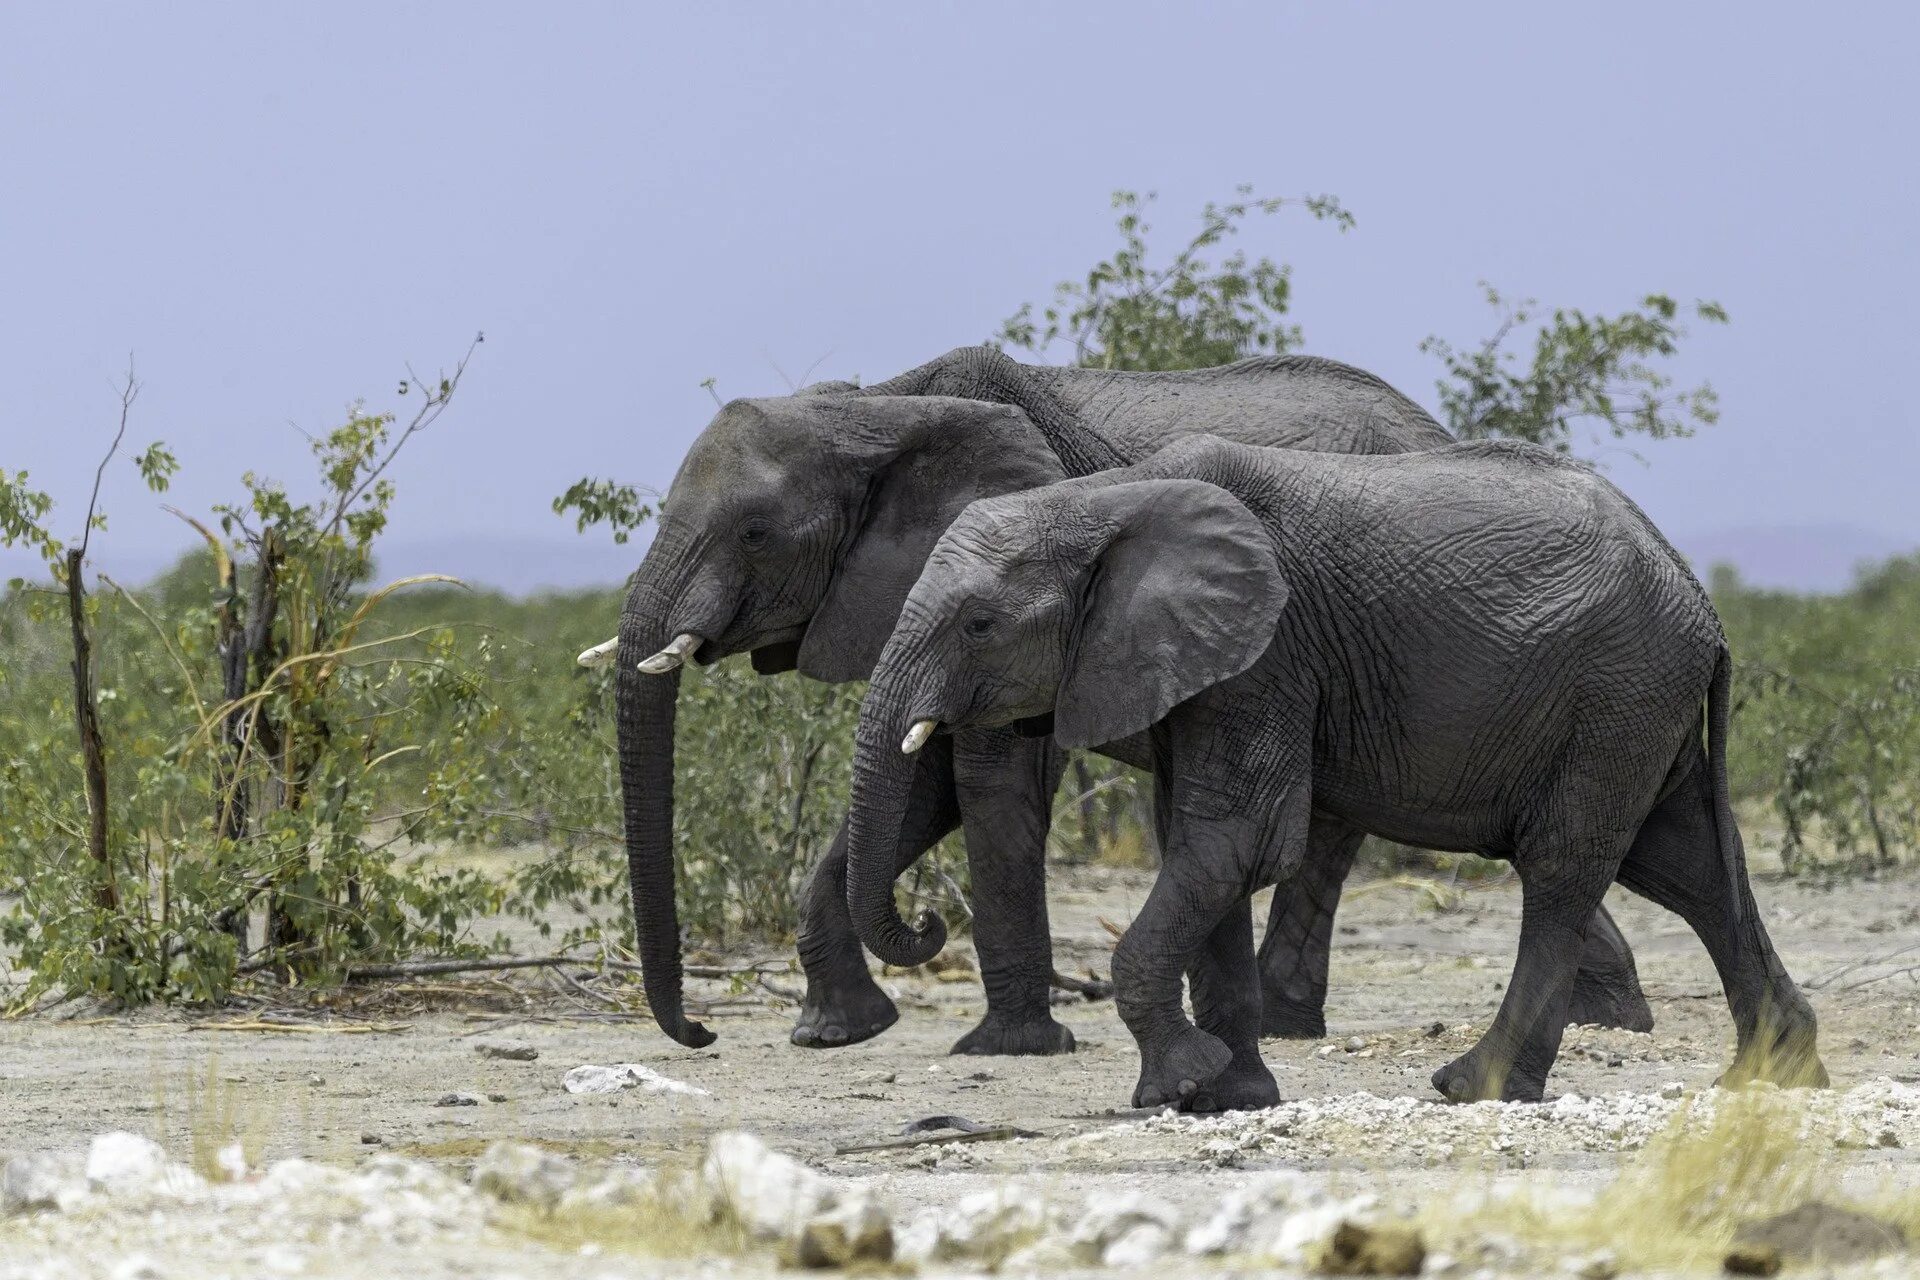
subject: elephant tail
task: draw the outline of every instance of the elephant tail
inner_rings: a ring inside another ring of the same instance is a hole
[[[1729,715],[1731,665],[1729,651],[1722,640],[1716,658],[1707,699],[1707,744],[1714,826],[1719,849],[1731,889],[1730,918],[1737,924],[1742,913],[1742,886],[1746,879],[1743,847],[1731,804],[1726,762]]]

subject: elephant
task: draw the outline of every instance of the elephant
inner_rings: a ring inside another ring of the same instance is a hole
[[[761,674],[791,670],[832,683],[866,679],[938,534],[975,497],[1021,487],[1028,475],[1086,474],[1144,459],[1176,435],[1200,429],[1261,444],[1352,453],[1399,453],[1451,444],[1451,437],[1418,406],[1372,375],[1331,360],[1287,354],[1188,372],[1144,374],[1028,366],[990,348],[963,348],[873,387],[833,383],[793,395],[727,403],[691,447],[666,496],[654,541],[631,581],[616,640],[583,654],[582,661],[620,658],[615,684],[625,840],[647,999],[659,1025],[681,1044],[705,1045],[712,1033],[684,1016],[671,825],[676,694],[680,667],[748,651]],[[991,729],[954,734],[922,759],[898,853],[903,867],[958,825],[966,836],[987,1012],[953,1050],[962,1053],[1050,1053],[1072,1049],[1072,1035],[1049,1011],[1050,950],[1044,894],[1044,843],[1062,756],[1052,745]],[[808,986],[792,1040],[810,1048],[849,1044],[879,1033],[898,1015],[871,976],[845,910],[845,829],[815,869],[802,903],[799,948]],[[1316,865],[1325,881],[1272,916],[1265,952],[1274,972],[1263,1022],[1270,1034],[1319,1036],[1333,908],[1358,838],[1330,830],[1339,847]],[[1593,933],[1575,1014],[1582,1020],[1646,1029],[1652,1022],[1625,944],[1609,921]],[[1145,764],[1144,741],[1106,745],[1110,755]]]
[[[929,913],[910,926],[896,909],[892,854],[918,752],[933,735],[1012,727],[1079,748],[1149,732],[1163,867],[1112,960],[1118,1010],[1142,1053],[1134,1105],[1238,1110],[1273,1105],[1279,1094],[1259,1052],[1260,995],[1248,899],[1260,886],[1285,886],[1315,853],[1317,827],[1332,822],[1434,849],[1484,851],[1513,863],[1524,894],[1518,957],[1497,1016],[1475,1045],[1432,1077],[1447,1099],[1539,1101],[1562,1036],[1576,965],[1601,897],[1615,880],[1682,916],[1709,950],[1739,1033],[1733,1078],[1825,1085],[1813,1013],[1775,953],[1751,892],[1724,771],[1730,659],[1716,612],[1689,567],[1630,500],[1593,469],[1531,444],[1474,442],[1409,456],[1307,454],[1194,436],[1137,465],[975,501],[939,539],[873,672],[858,728],[846,874],[850,913],[866,947],[889,964],[920,964],[944,945],[945,926]],[[1181,1007],[1184,972],[1198,1026]]]

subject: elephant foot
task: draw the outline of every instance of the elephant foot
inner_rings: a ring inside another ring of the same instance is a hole
[[[1832,1082],[1817,1053],[1815,1037],[1811,1029],[1796,1028],[1792,1031],[1783,1031],[1763,1044],[1756,1043],[1738,1055],[1734,1063],[1715,1083],[1717,1087],[1735,1088],[1758,1082],[1767,1082],[1783,1088],[1828,1088]]]
[[[1451,1103],[1468,1103],[1486,1101],[1540,1102],[1544,1094],[1545,1072],[1534,1078],[1518,1066],[1494,1063],[1491,1055],[1477,1047],[1435,1072],[1431,1078],[1432,1085]]]
[[[1234,1059],[1231,1050],[1216,1037],[1189,1024],[1152,1052],[1143,1051],[1142,1071],[1133,1096],[1132,1105],[1137,1108],[1179,1104],[1197,1096],[1227,1069]]]
[[[820,989],[811,983],[790,1039],[795,1046],[820,1049],[840,1047],[861,1042],[877,1036],[897,1021],[898,1011],[894,1004],[868,975],[863,986],[853,985]]]
[[[949,1052],[954,1055],[997,1056],[1047,1056],[1075,1052],[1076,1042],[1071,1030],[1045,1013],[1021,1019],[1006,1017],[989,1012],[979,1025],[956,1042]]]
[[[1319,1039],[1325,1037],[1326,1031],[1323,1009],[1318,1003],[1311,1005],[1291,1001],[1276,994],[1263,996],[1260,1029],[1260,1038],[1296,1039]]]
[[[1228,1068],[1182,1102],[1181,1110],[1197,1113],[1262,1110],[1278,1105],[1280,1098],[1275,1078],[1262,1062],[1243,1062],[1236,1059]]]
[[[1636,982],[1623,982],[1582,973],[1577,979],[1569,1003],[1567,1018],[1569,1024],[1589,1025],[1644,1033],[1653,1030],[1654,1022],[1650,1007]]]

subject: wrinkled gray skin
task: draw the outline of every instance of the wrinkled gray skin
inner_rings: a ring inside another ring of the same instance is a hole
[[[864,390],[837,383],[794,396],[729,403],[694,444],[668,494],[655,540],[633,583],[621,621],[617,699],[627,852],[649,1001],[663,1029],[685,1045],[712,1038],[683,1015],[671,824],[677,674],[643,675],[634,664],[683,632],[700,636],[699,663],[748,650],[764,674],[792,668],[827,682],[866,678],[937,535],[972,499],[1140,460],[1180,433],[1202,429],[1266,444],[1343,452],[1396,453],[1451,443],[1425,412],[1374,377],[1328,360],[1286,356],[1185,373],[1141,374],[1027,367],[991,350],[971,347]],[[903,867],[958,825],[968,846],[987,1015],[955,1048],[956,1053],[1050,1053],[1071,1049],[1072,1037],[1049,1013],[1050,950],[1044,896],[1044,840],[1061,758],[1056,748],[1000,730],[974,730],[944,739],[920,761],[895,855]],[[794,1043],[824,1048],[866,1039],[892,1023],[897,1012],[871,978],[845,910],[844,830],[813,876],[802,911],[800,947],[808,988]],[[1320,1035],[1332,915],[1359,833],[1328,823],[1313,885],[1272,916],[1264,952],[1270,977],[1264,1024],[1269,1034]],[[1574,1012],[1578,1020],[1645,1028],[1652,1024],[1624,943],[1608,921],[1595,932]],[[1116,757],[1147,765],[1143,741],[1109,746]]]
[[[957,729],[1044,723],[1065,747],[1094,745],[1150,728],[1163,870],[1113,959],[1117,1006],[1143,1054],[1134,1104],[1226,1109],[1272,1105],[1279,1095],[1258,1051],[1260,996],[1247,897],[1265,884],[1287,885],[1316,853],[1315,828],[1328,821],[1428,848],[1483,851],[1514,863],[1525,899],[1517,962],[1499,1013],[1477,1045],[1432,1077],[1449,1100],[1539,1100],[1562,1035],[1577,962],[1602,895],[1615,879],[1683,916],[1710,950],[1739,1032],[1732,1077],[1824,1085],[1812,1012],[1776,957],[1752,897],[1724,780],[1729,659],[1715,611],[1689,569],[1623,494],[1588,469],[1531,446],[1470,444],[1404,457],[1341,457],[1197,439],[1174,444],[1146,464],[973,504],[939,541],[873,674],[859,729],[846,875],[852,915],[867,947],[892,964],[923,962],[945,939],[937,918],[909,927],[895,912],[891,852],[914,765],[902,737],[923,720]],[[1197,1026],[1181,1010],[1182,973],[1189,977]]]

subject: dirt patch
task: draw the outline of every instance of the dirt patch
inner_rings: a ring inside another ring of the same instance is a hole
[[[616,1021],[546,997],[407,1011],[390,1034],[225,1033],[188,1028],[207,1019],[154,1011],[102,1020],[44,1018],[0,1024],[0,1063],[10,1106],[0,1113],[0,1154],[77,1156],[104,1130],[147,1135],[194,1169],[236,1141],[255,1170],[295,1158],[350,1172],[402,1155],[464,1188],[471,1166],[496,1139],[526,1140],[567,1160],[656,1168],[696,1163],[715,1134],[748,1130],[821,1173],[884,1195],[899,1230],[1013,1183],[1061,1211],[1064,1232],[1120,1192],[1148,1197],[1166,1223],[1115,1228],[1119,1259],[1164,1234],[1173,1252],[1154,1269],[1213,1266],[1174,1240],[1210,1221],[1229,1199],[1284,1173],[1333,1205],[1367,1194],[1389,1220],[1415,1216],[1461,1193],[1591,1197],[1690,1108],[1718,1106],[1710,1086],[1728,1060],[1732,1029],[1710,965],[1684,924],[1623,893],[1609,900],[1636,952],[1658,1026],[1649,1034],[1570,1029],[1544,1105],[1440,1105],[1426,1077],[1472,1042],[1499,1002],[1517,934],[1517,892],[1475,888],[1451,911],[1415,886],[1387,886],[1351,900],[1338,921],[1326,1041],[1263,1045],[1287,1102],[1255,1116],[1153,1117],[1125,1111],[1138,1060],[1109,1002],[1062,1004],[1082,1051],[1062,1059],[954,1059],[945,1053],[983,1011],[977,985],[906,975],[882,977],[902,1005],[901,1023],[876,1041],[836,1051],[802,1051],[786,1042],[793,1006],[770,995],[715,1010],[718,1044],[695,1052],[670,1044],[646,1021]],[[1920,1181],[1912,1153],[1920,1144],[1920,986],[1876,958],[1901,946],[1901,935],[1872,925],[1898,913],[1912,886],[1769,884],[1758,889],[1768,925],[1796,978],[1828,980],[1812,996],[1835,1089],[1807,1103],[1804,1142],[1830,1163],[1830,1200],[1904,1195]],[[216,1258],[259,1272],[296,1262],[268,1214],[229,1206],[200,1225],[198,1209],[178,1210],[178,1239],[106,1204],[82,1216],[30,1215],[0,1224],[0,1275],[106,1275],[137,1252],[161,1275],[187,1275]],[[532,1277],[612,1274],[595,1240],[539,1241],[498,1228],[424,1227],[406,1243],[352,1240],[365,1216],[329,1223],[286,1274],[356,1275],[372,1264],[425,1276],[508,1272]],[[1106,972],[1111,938],[1101,919],[1124,923],[1146,896],[1148,876],[1104,871],[1055,876],[1053,911],[1061,970]],[[833,1154],[898,1135],[907,1123],[937,1114],[1027,1130],[1036,1138]],[[568,1094],[567,1070],[627,1062],[707,1092]],[[1519,1245],[1466,1259],[1476,1267],[1523,1271],[1541,1261]],[[481,1056],[475,1042],[509,1040],[538,1051],[533,1061]],[[486,1100],[472,1106],[435,1106],[451,1090]],[[1068,1269],[1110,1266],[1082,1251],[1061,1263]],[[735,1269],[773,1268],[772,1252],[741,1258]],[[696,994],[739,998],[716,982]]]

